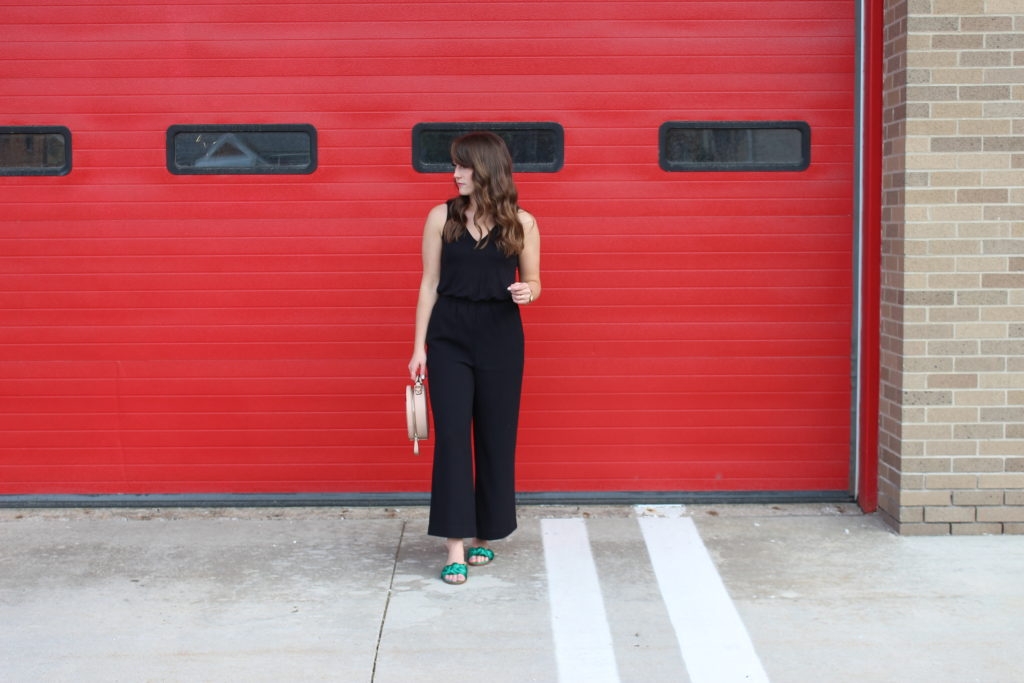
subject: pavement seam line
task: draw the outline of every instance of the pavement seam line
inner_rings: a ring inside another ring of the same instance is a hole
[[[370,683],[375,682],[377,667],[384,630],[393,592],[394,581],[397,573],[397,567],[406,529],[407,522],[403,520],[401,524],[400,532],[398,542],[394,553],[392,570],[390,576],[383,610],[379,626],[377,639],[374,651],[373,663],[371,674]]]

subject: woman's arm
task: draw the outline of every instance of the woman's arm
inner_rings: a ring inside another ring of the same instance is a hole
[[[426,333],[432,310],[438,298],[437,287],[439,282],[442,239],[442,233],[447,217],[447,206],[442,204],[433,208],[428,214],[425,225],[422,242],[422,257],[423,269],[416,308],[414,344],[413,354],[409,364],[410,377],[414,380],[417,375],[426,375]]]
[[[524,228],[524,246],[518,260],[519,282],[513,284],[509,288],[515,302],[522,305],[534,302],[540,297],[541,291],[540,266],[540,238],[539,229],[535,218],[526,211],[520,210],[519,216]]]

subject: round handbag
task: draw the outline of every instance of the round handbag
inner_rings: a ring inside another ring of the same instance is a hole
[[[419,440],[424,440],[428,438],[428,419],[426,393],[422,376],[417,376],[414,384],[406,386],[406,411],[408,438],[413,442],[413,451],[415,455],[419,454]]]

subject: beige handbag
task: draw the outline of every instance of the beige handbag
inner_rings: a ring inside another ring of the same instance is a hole
[[[417,376],[414,384],[406,386],[406,412],[408,436],[409,440],[413,442],[413,453],[419,456],[419,440],[424,440],[428,438],[428,420],[426,391],[423,383],[424,379],[422,376]]]

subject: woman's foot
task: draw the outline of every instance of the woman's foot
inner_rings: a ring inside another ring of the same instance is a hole
[[[490,548],[483,546],[473,546],[468,549],[467,554],[467,563],[471,566],[483,566],[494,560],[494,552]]]
[[[447,539],[446,543],[447,551],[447,562],[441,573],[441,579],[446,583],[453,585],[460,585],[466,582],[468,576],[464,545],[462,539]]]
[[[450,563],[443,568],[441,574],[441,579],[446,583],[453,585],[460,585],[466,582],[468,576],[467,565],[462,563]]]

